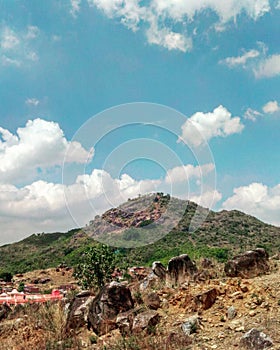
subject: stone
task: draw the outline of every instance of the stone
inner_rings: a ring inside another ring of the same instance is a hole
[[[199,319],[197,315],[194,315],[186,320],[181,326],[183,333],[188,336],[196,332],[199,326]]]
[[[212,306],[215,302],[218,295],[216,288],[213,288],[205,292],[199,294],[194,297],[195,310],[199,309],[204,310],[206,310],[212,307]]]
[[[81,293],[75,297],[68,307],[67,319],[66,324],[66,330],[68,331],[71,329],[76,329],[85,326],[87,323],[87,319],[90,305],[94,298],[88,291],[89,294],[85,293],[83,297]]]
[[[156,286],[160,281],[159,277],[158,277],[152,272],[146,277],[144,279],[140,285],[139,287],[140,291],[144,291],[150,288],[152,288]]]
[[[244,334],[240,340],[240,346],[248,350],[260,350],[267,349],[272,346],[273,346],[273,343],[270,337],[265,334],[254,328],[252,328],[252,329],[245,334]]]
[[[224,269],[225,272],[228,277],[233,277],[252,278],[265,273],[269,272],[269,265],[268,261],[269,257],[267,252],[262,248],[257,248],[257,249],[250,251],[244,253],[236,256],[231,260],[226,263]]]
[[[149,310],[141,313],[136,316],[133,321],[132,332],[134,333],[138,333],[143,331],[144,330],[149,334],[154,333],[154,327],[159,323],[160,319],[159,313],[153,310]]]
[[[143,309],[139,307],[119,314],[118,315],[116,319],[116,324],[120,331],[123,336],[131,335],[132,331],[133,323],[135,316],[143,311]]]
[[[153,293],[150,293],[144,297],[144,302],[147,307],[151,309],[156,310],[159,308],[160,308],[161,302],[160,298],[155,292],[151,292]]]
[[[188,281],[193,277],[196,272],[197,274],[197,268],[194,262],[192,262],[192,261],[187,254],[184,254],[173,258],[169,260],[166,278],[167,276],[167,283],[171,285],[172,286],[177,286],[186,282],[190,282]]]
[[[153,262],[152,266],[152,270],[154,274],[162,280],[165,280],[166,276],[166,269],[160,261],[157,261]]]
[[[88,327],[93,329],[94,332],[98,335],[102,335],[107,333],[117,327],[116,323],[116,319],[118,314],[133,309],[134,305],[130,290],[127,286],[117,282],[111,282],[103,287],[98,294],[94,299],[91,304],[89,308],[88,319]]]
[[[235,318],[237,314],[237,312],[234,306],[230,306],[227,311],[227,316],[228,320],[231,320]]]

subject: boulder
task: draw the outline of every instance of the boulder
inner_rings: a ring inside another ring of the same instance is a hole
[[[206,258],[203,258],[201,261],[201,267],[206,269],[208,268],[212,268],[214,267],[213,263],[210,259]]]
[[[267,252],[262,248],[258,248],[251,251],[246,251],[245,253],[235,256],[233,259],[228,261],[225,265],[224,270],[228,277],[233,277],[252,278],[265,273],[269,271],[269,266],[268,261],[269,257]]]
[[[157,277],[152,271],[148,276],[144,278],[144,279],[140,285],[139,287],[140,291],[144,291],[150,288],[152,288],[156,286],[160,281],[159,277]]]
[[[116,321],[117,315],[122,312],[128,311],[134,307],[134,305],[130,290],[129,288],[120,283],[116,282],[112,282],[104,286],[92,302],[89,308],[88,319],[88,327],[93,329],[96,334],[101,335],[105,334],[113,329],[117,328]]]
[[[270,348],[270,347],[274,345],[270,337],[265,334],[254,328],[252,328],[252,329],[242,336],[241,340],[240,341],[240,346],[248,350],[261,350]]]
[[[157,261],[153,262],[152,266],[152,270],[154,274],[160,278],[161,280],[165,280],[166,276],[166,270],[162,263],[160,261]]]
[[[68,332],[71,329],[76,329],[84,326],[87,324],[87,320],[89,311],[90,304],[91,304],[94,298],[90,293],[91,292],[83,292],[83,294],[81,293],[76,296],[73,300],[68,307],[68,313],[67,315],[66,328]]]
[[[189,281],[192,276],[197,272],[197,268],[194,262],[192,262],[192,261],[187,254],[183,254],[183,255],[178,256],[171,259],[168,264],[167,273],[167,283],[173,286],[179,285]]]
[[[194,315],[186,320],[181,326],[183,333],[188,336],[196,332],[199,326],[199,319],[197,315]]]
[[[147,307],[151,309],[156,310],[159,308],[160,308],[161,301],[159,296],[154,292],[150,293],[144,297],[144,302]]]
[[[143,331],[144,330],[149,334],[154,333],[154,327],[159,323],[160,319],[158,312],[151,310],[140,313],[136,316],[133,321],[132,332],[134,333],[138,333]]]
[[[131,335],[132,331],[133,323],[135,316],[143,311],[144,310],[140,307],[133,309],[126,312],[121,313],[117,315],[116,322],[117,326],[123,336],[130,335]]]
[[[197,310],[199,309],[202,310],[206,310],[212,307],[212,306],[215,302],[218,295],[216,288],[212,288],[212,289],[194,296],[194,300],[195,308],[193,309]]]

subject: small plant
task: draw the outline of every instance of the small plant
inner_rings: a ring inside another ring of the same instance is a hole
[[[17,292],[24,292],[24,288],[25,286],[24,282],[20,282],[17,290],[19,291]]]
[[[98,337],[94,335],[91,335],[89,338],[90,343],[93,344],[97,344]]]

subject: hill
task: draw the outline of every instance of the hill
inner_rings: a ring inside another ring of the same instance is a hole
[[[238,211],[224,211],[216,212],[205,209],[190,201],[184,201],[161,193],[153,195],[146,195],[128,201],[117,208],[106,211],[102,216],[98,216],[88,224],[85,228],[72,230],[66,233],[48,233],[35,234],[19,242],[0,247],[0,271],[8,271],[12,273],[20,273],[36,269],[54,267],[63,262],[71,266],[75,265],[86,246],[96,244],[96,237],[100,241],[109,242],[121,254],[133,265],[149,265],[156,260],[162,260],[165,264],[171,257],[187,252],[192,258],[211,257],[223,262],[233,254],[258,247],[264,247],[271,255],[280,251],[280,228],[266,224],[255,218]],[[206,217],[199,229],[193,231],[189,229],[201,216]]]

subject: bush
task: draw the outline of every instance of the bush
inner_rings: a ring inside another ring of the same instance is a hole
[[[100,288],[104,286],[104,284],[112,280],[112,274],[116,266],[116,256],[113,250],[107,246],[102,244],[98,244],[98,245],[86,248],[82,256],[80,263],[76,266],[75,270],[74,275],[78,280],[80,285],[85,289],[94,288]]]

